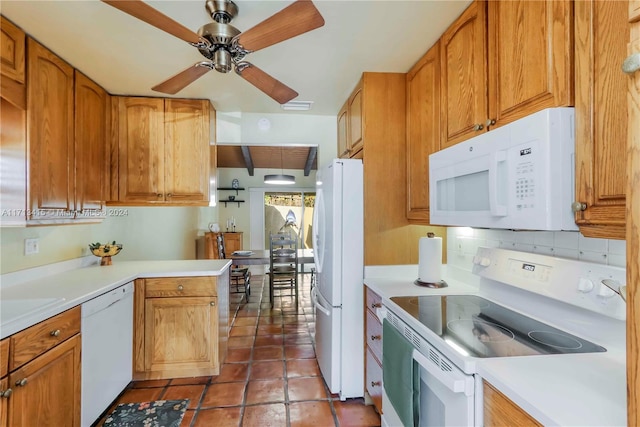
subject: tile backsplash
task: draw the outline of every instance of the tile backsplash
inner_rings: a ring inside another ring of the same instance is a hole
[[[447,263],[466,270],[471,270],[472,260],[479,246],[496,247],[584,261],[621,267],[626,267],[626,242],[622,240],[611,240],[595,238],[587,238],[578,232],[522,231],[501,230],[493,229],[477,229],[465,227],[448,227],[447,232]]]

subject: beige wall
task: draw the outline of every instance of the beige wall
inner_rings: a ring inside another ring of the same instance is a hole
[[[89,255],[88,244],[94,242],[103,242],[115,240],[124,245],[122,252],[114,258],[114,262],[122,260],[169,259],[195,259],[195,240],[198,229],[201,208],[187,207],[155,207],[145,208],[121,208],[128,215],[116,217],[112,216],[108,217],[100,224],[82,225],[65,225],[19,228],[4,228],[0,230],[0,274],[62,261]],[[25,238],[39,238],[40,252],[34,255],[24,255],[24,242]]]

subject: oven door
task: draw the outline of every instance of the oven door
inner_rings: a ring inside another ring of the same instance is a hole
[[[465,374],[460,370],[434,353],[428,358],[415,349],[412,356],[416,367],[420,369],[419,406],[419,426],[423,427],[432,426],[473,426],[475,422],[474,412],[475,408],[474,398],[475,392],[474,376]],[[383,392],[382,426],[395,427],[402,426],[400,419],[385,392]]]

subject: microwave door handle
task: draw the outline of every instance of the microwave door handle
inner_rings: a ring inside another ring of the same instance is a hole
[[[414,360],[424,369],[452,392],[455,393],[465,393],[465,395],[469,396],[473,394],[473,378],[462,375],[452,372],[444,372],[433,362],[428,359],[418,351],[414,349],[412,353],[413,360]]]
[[[489,197],[490,211],[492,216],[498,216],[502,217],[507,216],[507,206],[498,204],[498,164],[506,161],[507,155],[507,151],[496,151],[491,156],[491,162],[489,168]]]

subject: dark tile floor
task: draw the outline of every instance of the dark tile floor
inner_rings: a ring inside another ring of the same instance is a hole
[[[232,294],[231,303],[232,324],[227,358],[218,376],[132,382],[114,404],[164,399],[191,399],[181,427],[223,427],[230,426],[263,427],[272,426],[279,427],[380,426],[380,417],[372,406],[364,405],[363,399],[339,400],[338,396],[331,394],[320,373],[315,354],[313,336],[315,330],[314,315],[309,293],[309,275],[305,274],[302,281],[299,303],[296,310],[294,299],[288,295],[275,298],[274,308],[269,305],[267,277],[253,276],[249,301],[244,300],[243,294]]]

